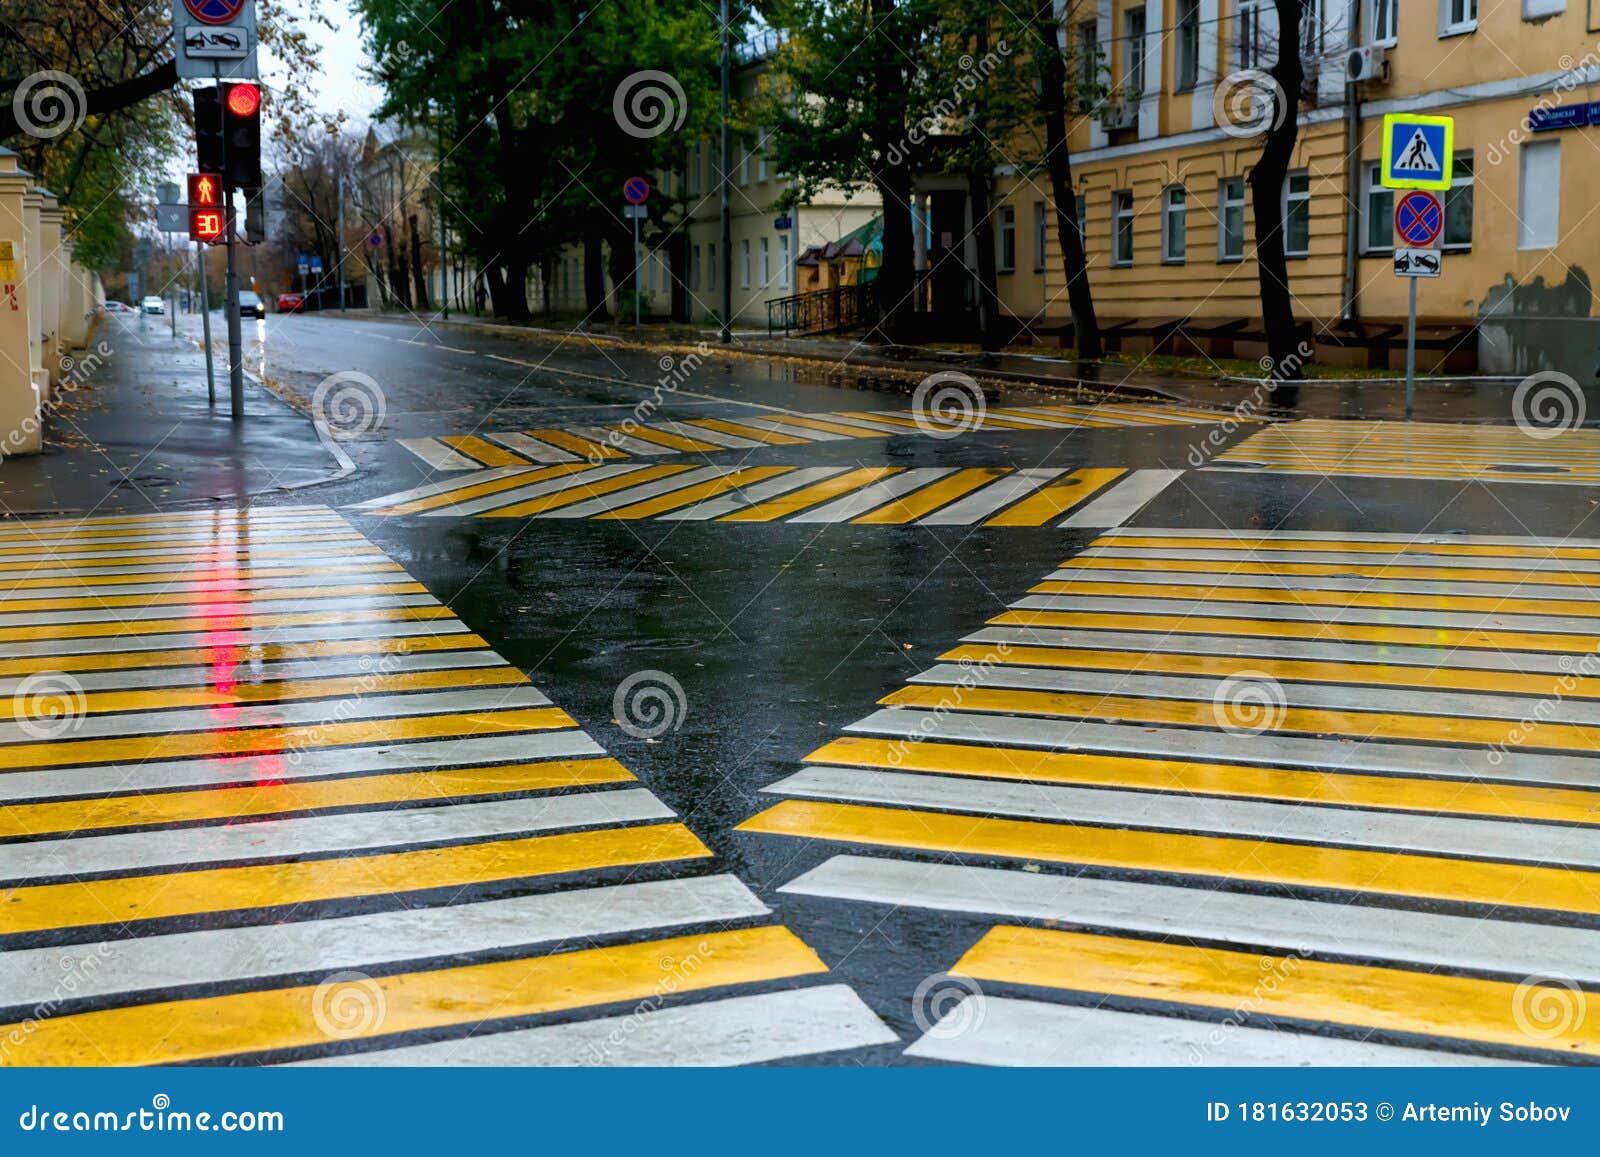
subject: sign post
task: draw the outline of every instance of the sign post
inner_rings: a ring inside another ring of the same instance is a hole
[[[1410,419],[1414,412],[1417,303],[1417,278],[1441,276],[1443,251],[1435,246],[1445,223],[1443,206],[1431,190],[1449,190],[1453,174],[1453,118],[1404,114],[1387,114],[1383,123],[1381,185],[1390,189],[1411,190],[1396,199],[1395,216],[1394,274],[1409,279],[1405,416]]]
[[[650,192],[650,186],[644,177],[629,177],[624,183],[623,192],[625,201],[624,216],[633,220],[635,328],[640,327],[642,310],[640,221],[648,216],[645,204]]]

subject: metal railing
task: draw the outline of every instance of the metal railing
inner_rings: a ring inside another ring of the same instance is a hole
[[[841,286],[778,298],[768,302],[768,334],[818,334],[853,328],[871,323],[876,318],[876,305],[872,284]]]

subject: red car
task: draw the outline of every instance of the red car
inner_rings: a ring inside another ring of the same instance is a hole
[[[288,313],[303,312],[305,307],[304,297],[300,294],[294,293],[285,293],[278,296],[276,307],[278,313]]]

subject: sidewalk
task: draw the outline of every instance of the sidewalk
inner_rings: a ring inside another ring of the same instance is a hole
[[[171,338],[168,317],[103,314],[45,420],[43,454],[0,461],[0,514],[7,516],[77,513],[134,513],[198,502],[241,504],[256,495],[268,495],[328,478],[341,468],[308,419],[246,376],[244,432],[230,419],[225,354],[217,363],[217,407],[208,406],[203,355],[184,331],[186,318],[179,318],[179,338]]]
[[[1270,383],[1141,370],[1137,365],[1086,362],[1042,354],[957,352],[911,346],[873,345],[842,338],[770,338],[759,331],[733,331],[730,352],[736,355],[800,358],[855,367],[926,373],[955,370],[976,378],[1101,392],[1111,395],[1164,399],[1249,416],[1405,420],[1403,378],[1308,381],[1272,389]],[[1414,418],[1419,421],[1508,423],[1513,420],[1512,397],[1520,379],[1484,377],[1425,377],[1417,379]],[[432,317],[426,325],[531,341],[557,341],[571,336],[568,332],[479,318]],[[637,338],[624,327],[584,336],[625,345],[681,347],[688,340],[682,332],[652,335],[648,325]],[[1589,418],[1600,420],[1600,384],[1579,385]],[[411,317],[365,310],[347,316],[419,326]],[[703,334],[718,353],[713,330]]]

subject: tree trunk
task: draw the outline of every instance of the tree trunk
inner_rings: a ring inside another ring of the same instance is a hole
[[[636,287],[631,223],[627,230],[619,229],[613,231],[608,248],[609,266],[613,288],[613,304],[618,320],[622,322],[631,322],[633,316],[632,293]]]
[[[528,306],[527,293],[528,260],[519,253],[508,257],[506,261],[506,279],[503,294],[508,320],[521,323],[531,320],[531,314]]]
[[[1041,88],[1038,107],[1045,126],[1046,162],[1055,209],[1056,227],[1073,324],[1073,340],[1079,358],[1091,360],[1101,358],[1103,351],[1077,211],[1066,125],[1066,61],[1059,47],[1060,26],[1055,18],[1053,4],[1044,3],[1035,10],[1034,23],[1044,43],[1058,46],[1057,51],[1046,51],[1040,58]]]
[[[902,71],[903,55],[894,43],[893,23],[896,0],[868,0],[867,10],[874,57],[872,100],[878,117],[874,130],[880,167],[876,180],[883,207],[880,265],[875,282],[875,296],[880,314],[875,335],[880,341],[903,342],[908,335],[915,275],[913,233],[910,211],[913,181],[908,163],[892,164],[885,158],[903,146],[906,136],[905,114],[906,86]]]
[[[584,235],[583,275],[586,307],[589,322],[608,322],[611,316],[607,308],[605,292],[605,273],[602,235],[598,229],[591,228]]]
[[[1296,381],[1304,378],[1303,365],[1310,351],[1299,350],[1285,253],[1283,205],[1286,181],[1298,134],[1298,111],[1304,72],[1300,54],[1301,0],[1274,0],[1279,23],[1277,60],[1271,69],[1273,110],[1262,153],[1249,175],[1255,224],[1255,235],[1262,316],[1274,381]]]
[[[410,241],[411,273],[415,289],[415,298],[421,311],[427,311],[431,309],[427,283],[422,266],[422,248],[419,236],[417,214],[411,214],[408,218]]]
[[[497,263],[490,263],[483,271],[489,295],[492,316],[505,318],[508,314],[506,288],[503,273]]]
[[[988,173],[975,170],[968,173],[968,186],[974,223],[978,258],[977,314],[981,349],[987,352],[1000,348],[998,320],[999,310],[997,275],[996,233],[992,219],[991,190],[992,177]]]

